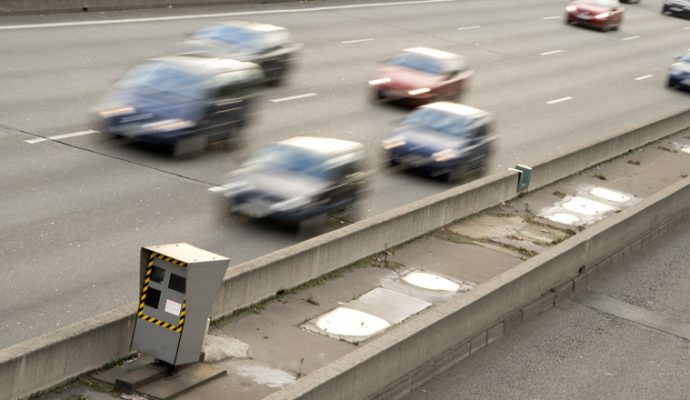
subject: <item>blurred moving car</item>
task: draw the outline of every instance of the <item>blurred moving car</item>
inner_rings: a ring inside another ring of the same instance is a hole
[[[565,20],[567,24],[573,24],[582,25],[599,29],[603,31],[618,30],[623,21],[624,11],[618,0],[574,0],[565,8],[566,12]]]
[[[290,68],[298,51],[302,48],[302,44],[294,43],[291,39],[289,31],[282,27],[268,24],[240,21],[229,21],[211,25],[201,29],[192,35],[191,39],[178,45],[179,53],[205,54],[216,57],[224,57],[259,64],[263,69],[267,84],[272,85],[277,85],[283,82],[287,72]]]
[[[677,87],[685,89],[690,89],[690,52],[687,52],[685,55],[676,59],[677,61],[670,66],[669,70],[669,74],[667,84],[668,87],[673,88]]]
[[[486,169],[491,150],[493,118],[489,112],[457,103],[445,102],[437,102],[419,108],[408,115],[394,131],[391,137],[383,141],[383,148],[387,153],[390,166],[400,165],[429,174],[434,177],[440,177],[450,182],[461,181],[470,171]]]
[[[365,169],[364,163],[365,153],[361,143],[337,139],[313,137],[295,137],[290,139],[266,146],[253,155],[240,169],[232,173],[221,194],[230,202],[230,212],[255,218],[264,218],[293,225],[301,229],[307,224],[323,221],[324,217],[352,210],[365,188],[369,174]]]
[[[182,56],[171,56],[153,59],[132,69],[116,82],[112,90],[94,110],[98,130],[110,135],[134,138],[139,141],[170,148],[175,156],[195,155],[205,149],[208,143],[236,138],[247,123],[249,104],[264,80],[261,70],[256,64],[231,60]]]
[[[690,16],[690,0],[664,0],[662,7],[661,14],[669,14],[682,17],[689,18]]]
[[[463,57],[444,51],[422,47],[408,48],[386,61],[384,66],[380,67],[368,82],[377,99],[387,98],[391,100],[402,100],[415,105],[419,105],[442,100],[453,101],[458,100],[465,89],[469,79],[474,72],[466,67]]]

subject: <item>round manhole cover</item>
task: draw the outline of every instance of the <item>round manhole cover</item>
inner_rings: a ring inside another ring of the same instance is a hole
[[[415,271],[407,274],[402,278],[404,281],[412,285],[426,289],[439,291],[456,292],[460,289],[460,285],[446,278],[433,274],[419,271]]]

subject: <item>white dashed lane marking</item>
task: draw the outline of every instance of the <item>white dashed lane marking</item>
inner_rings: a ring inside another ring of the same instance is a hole
[[[559,19],[562,17],[560,16],[548,16],[546,17],[542,17],[543,20],[546,20]]]
[[[216,186],[208,189],[209,191],[214,192],[219,192],[224,190],[226,188],[223,186]]]
[[[650,74],[647,75],[645,75],[635,78],[636,81],[644,80],[650,78],[654,76]]]
[[[556,54],[564,52],[564,50],[558,49],[559,50],[554,50],[540,53],[541,56],[544,56]]]
[[[621,39],[624,41],[639,39],[641,37],[636,35],[635,36],[631,36],[623,38]]]
[[[92,130],[86,130],[64,134],[52,136],[44,138],[40,138],[25,140],[25,142],[30,144],[34,144],[46,141],[54,140],[58,140],[67,138],[87,135],[91,134],[98,133],[98,131]]]
[[[318,94],[314,93],[308,93],[304,94],[292,96],[281,98],[273,99],[269,100],[274,103],[277,103],[281,102],[294,100],[299,99],[316,96]]]
[[[480,25],[475,25],[473,26],[459,27],[455,29],[462,31],[462,30],[466,30],[477,29],[483,27]]]
[[[567,101],[574,99],[568,95],[567,97],[565,97],[549,101],[547,101],[547,104],[555,104]]]
[[[366,39],[361,39],[351,40],[341,41],[342,44],[352,44],[366,42],[373,41],[376,39],[372,38],[364,38]]]

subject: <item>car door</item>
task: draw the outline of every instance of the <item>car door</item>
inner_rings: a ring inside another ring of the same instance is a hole
[[[360,190],[364,174],[358,166],[356,158],[354,154],[350,153],[333,158],[326,163],[327,175],[332,184],[328,190],[328,212],[332,214],[344,210],[357,200],[358,194]]]
[[[232,135],[234,129],[243,125],[245,117],[246,99],[244,95],[241,81],[227,81],[215,89],[210,106],[208,129],[209,135],[219,138],[226,138]]]
[[[481,168],[484,164],[489,155],[490,149],[490,143],[491,139],[490,134],[490,125],[487,120],[483,119],[478,121],[476,127],[473,131],[470,143],[470,152],[469,159],[470,169],[474,169]]]
[[[623,8],[619,6],[615,6],[611,10],[612,19],[615,25],[620,25],[622,21],[624,12]]]
[[[448,60],[446,64],[446,81],[450,92],[461,92],[464,88],[467,78],[472,74],[467,69],[461,59],[455,59],[453,60]]]

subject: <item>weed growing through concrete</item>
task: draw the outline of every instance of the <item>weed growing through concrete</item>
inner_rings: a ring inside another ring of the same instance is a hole
[[[606,181],[607,179],[605,175],[601,174],[597,174],[593,177],[595,177],[601,180]]]
[[[66,398],[66,400],[91,400],[91,397],[87,395],[79,394],[73,394]]]
[[[94,379],[90,377],[84,376],[79,377],[79,381],[84,384],[96,391],[104,393],[111,393],[115,389],[111,385],[105,384]]]
[[[640,161],[636,160],[628,160],[627,163],[633,165],[639,166],[640,165]]]
[[[300,361],[299,368],[296,375],[296,378],[299,379],[305,375],[302,373],[302,369],[304,361],[304,358],[301,358]]]
[[[560,198],[565,198],[566,196],[566,194],[560,191],[557,190],[553,192],[553,195]]]

